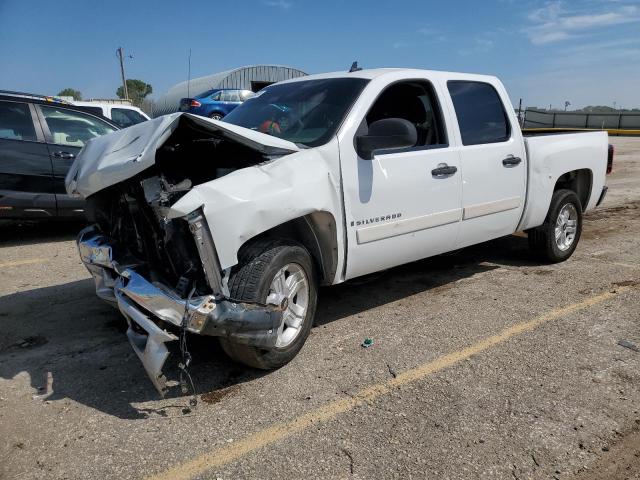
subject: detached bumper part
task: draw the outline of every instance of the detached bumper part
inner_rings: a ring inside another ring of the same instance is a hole
[[[126,319],[129,325],[127,336],[135,353],[141,361],[149,377],[159,393],[164,396],[167,390],[167,379],[161,371],[170,353],[164,343],[179,339],[178,337],[158,327],[152,320],[137,309],[120,293],[116,293],[119,309]],[[144,330],[144,333],[140,332],[140,328]]]
[[[209,295],[187,299],[182,298],[172,289],[158,282],[151,282],[136,271],[137,266],[123,257],[121,264],[114,256],[114,248],[107,237],[100,234],[91,226],[80,232],[77,242],[81,259],[94,278],[97,296],[117,306],[129,324],[127,335],[132,346],[160,395],[165,394],[169,383],[161,370],[169,354],[166,343],[177,340],[177,336],[163,328],[161,321],[176,330],[180,328],[186,311],[187,319],[186,328],[190,333],[231,338],[236,342],[268,349],[275,346],[278,329],[282,321],[283,305],[264,305],[241,302],[234,302],[219,295]]]

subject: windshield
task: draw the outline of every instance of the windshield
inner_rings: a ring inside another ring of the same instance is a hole
[[[307,80],[270,86],[259,92],[239,106],[226,116],[223,121],[268,134],[299,144],[312,147],[324,144],[335,134],[346,114],[369,80],[358,78],[332,78],[334,79]]]

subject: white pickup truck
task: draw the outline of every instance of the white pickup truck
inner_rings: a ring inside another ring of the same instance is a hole
[[[312,327],[319,285],[335,285],[353,278],[525,230],[534,253],[544,260],[555,263],[571,257],[580,237],[583,213],[600,205],[606,192],[605,175],[612,162],[606,132],[541,135],[524,138],[503,84],[496,77],[409,69],[377,69],[314,75],[269,86],[228,115],[223,122],[183,113],[165,116],[89,141],[66,177],[68,193],[86,197],[91,226],[79,233],[78,244],[81,258],[95,279],[98,296],[117,305],[129,324],[127,335],[157,389],[163,394],[168,384],[162,369],[168,354],[167,344],[187,332],[218,337],[225,351],[236,361],[267,370],[289,362],[304,344]]]

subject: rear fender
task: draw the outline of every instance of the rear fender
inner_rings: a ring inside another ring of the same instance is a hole
[[[583,210],[587,211],[595,208],[599,195],[605,183],[607,163],[608,137],[606,132],[590,132],[584,133],[539,136],[525,138],[527,153],[529,159],[528,166],[527,200],[521,221],[517,230],[524,230],[537,227],[544,223],[550,204],[553,193],[559,180],[570,177],[570,172],[587,171],[590,182],[590,189],[581,181],[579,194],[584,201]]]

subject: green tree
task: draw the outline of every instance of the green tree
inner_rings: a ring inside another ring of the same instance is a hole
[[[73,99],[78,101],[83,99],[80,91],[72,88],[66,88],[62,90],[56,95],[61,96],[73,97]]]
[[[144,81],[136,79],[127,79],[126,82],[129,98],[135,106],[140,106],[147,95],[151,94],[153,90],[151,85],[144,82]],[[116,93],[119,98],[125,98],[124,89],[122,85],[117,89]]]

